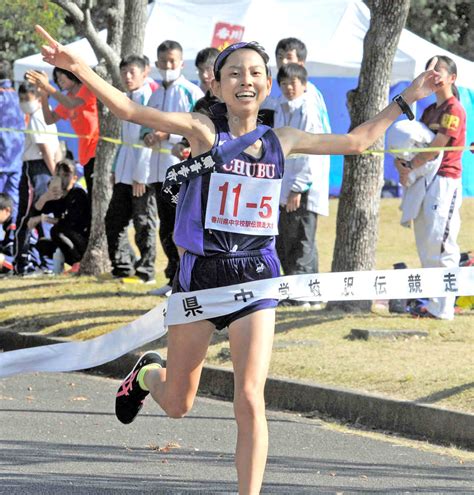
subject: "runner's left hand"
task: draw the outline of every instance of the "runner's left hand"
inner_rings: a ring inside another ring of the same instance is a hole
[[[434,57],[426,71],[422,72],[418,77],[414,79],[408,88],[402,93],[409,103],[419,100],[442,88],[446,84],[442,81],[441,74],[434,69],[439,58]]]

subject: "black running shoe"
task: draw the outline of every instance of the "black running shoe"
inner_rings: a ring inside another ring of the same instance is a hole
[[[156,363],[163,367],[163,361],[160,355],[152,350],[143,354],[137,362],[130,373],[129,373],[120,386],[116,395],[115,410],[116,415],[119,421],[125,424],[131,423],[135,418],[141,409],[144,401],[149,392],[141,389],[138,383],[137,376],[141,368],[152,363]]]

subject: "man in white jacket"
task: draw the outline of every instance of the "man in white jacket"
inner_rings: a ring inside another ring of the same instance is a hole
[[[154,295],[167,295],[171,293],[171,285],[179,263],[179,256],[173,240],[173,235],[175,219],[175,207],[162,195],[161,190],[168,168],[180,160],[171,154],[171,150],[174,145],[181,141],[182,136],[165,133],[157,129],[142,128],[141,135],[146,146],[154,147],[150,162],[150,183],[154,184],[160,224],[159,229],[160,242],[168,259],[165,275],[168,281],[162,288],[149,292]],[[205,95],[200,88],[186,79],[181,73],[183,65],[182,48],[177,41],[167,40],[158,45],[156,65],[162,77],[162,84],[153,94],[149,101],[148,106],[169,112],[188,112],[192,111],[197,100]]]
[[[113,168],[113,192],[105,220],[109,254],[112,265],[112,274],[117,277],[125,277],[124,281],[132,282],[155,283],[155,273],[157,212],[155,193],[150,177],[150,166],[151,150],[147,148],[136,148],[121,144]],[[150,85],[146,83],[146,61],[142,56],[131,55],[121,61],[120,68],[122,82],[127,91],[127,97],[142,105],[146,105],[152,93]],[[121,141],[128,144],[139,144],[141,126],[127,121],[122,121]],[[128,227],[131,219],[135,229],[135,241],[141,257],[137,260],[128,240]]]
[[[286,158],[280,198],[280,210],[279,235],[277,239],[277,249],[285,275],[318,272],[318,256],[315,236],[316,232],[318,215],[328,216],[329,175],[329,156],[299,155]],[[313,96],[306,91],[307,81],[307,71],[301,64],[290,63],[281,66],[277,78],[285,100],[281,101],[275,112],[275,127],[289,126],[313,133],[325,132],[324,126],[319,117]]]

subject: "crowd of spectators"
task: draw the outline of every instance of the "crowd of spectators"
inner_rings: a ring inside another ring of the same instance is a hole
[[[16,92],[12,86],[9,63],[0,62],[2,126],[31,132],[0,133],[0,174],[2,241],[2,272],[26,276],[59,271],[53,260],[68,264],[72,272],[77,272],[87,247],[90,228],[94,164],[98,137],[97,100],[72,72],[54,68],[52,84],[45,72],[30,70]],[[162,194],[162,186],[167,168],[189,157],[189,144],[181,137],[123,121],[121,139],[124,144],[118,147],[111,175],[113,191],[105,220],[105,229],[113,276],[133,283],[154,283],[157,233],[167,260],[164,286],[150,291],[155,295],[169,295],[179,258],[173,239],[175,208]],[[195,60],[198,85],[187,80],[182,73],[184,52],[178,41],[166,40],[158,46],[156,65],[161,77],[160,85],[150,77],[150,62],[146,56],[131,55],[119,62],[123,89],[132,101],[166,111],[206,111],[219,100],[212,94],[213,66],[220,51],[210,47],[199,50]],[[324,166],[325,157],[313,157],[323,163],[324,173],[318,175],[298,159],[292,159],[291,173],[285,179],[286,192],[281,199],[282,223],[297,235],[288,236],[288,245],[280,242],[278,248],[283,261],[285,250],[296,249],[296,265],[283,264],[285,275],[317,271],[317,252],[315,240],[317,214],[327,214],[328,164]],[[281,76],[283,92],[266,100],[259,118],[272,127],[274,119],[294,125],[285,121],[296,110],[299,116],[297,126],[317,132],[330,132],[326,108],[321,93],[305,78],[296,97],[286,90],[294,78],[291,72]],[[294,37],[280,41],[276,49],[278,69],[290,63],[305,73],[306,46]],[[68,119],[79,138],[77,160],[67,159],[58,139],[56,124],[61,119]],[[138,252],[132,248],[129,239],[129,225],[134,227],[135,242]],[[85,179],[85,188],[76,183],[79,167]],[[315,195],[321,201],[320,208],[310,198]],[[50,105],[51,98],[58,103],[53,109]]]

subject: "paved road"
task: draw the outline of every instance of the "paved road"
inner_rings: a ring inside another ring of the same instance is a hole
[[[231,403],[200,397],[189,419],[177,421],[165,418],[150,400],[143,412],[132,425],[126,427],[117,422],[113,413],[113,397],[118,384],[116,380],[76,373],[15,376],[0,381],[0,494],[66,495],[123,494],[197,494],[236,493],[235,474],[232,455],[236,434]],[[474,463],[461,463],[454,458],[357,435],[334,431],[319,421],[285,413],[269,412],[271,446],[263,493],[277,494],[384,493],[474,493]]]

